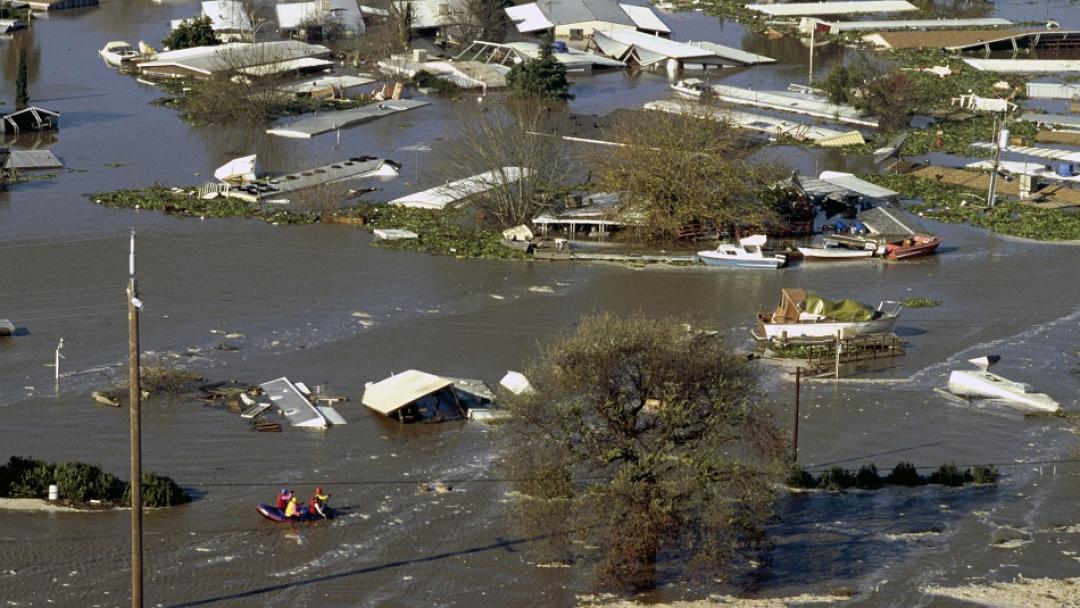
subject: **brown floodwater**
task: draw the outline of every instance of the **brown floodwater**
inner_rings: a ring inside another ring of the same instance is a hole
[[[585,571],[537,566],[529,538],[504,516],[508,485],[499,481],[489,428],[471,422],[402,427],[372,414],[358,403],[365,383],[410,368],[495,383],[509,369],[521,369],[542,342],[593,311],[691,316],[723,332],[733,347],[747,348],[755,311],[774,304],[782,287],[810,287],[830,296],[868,301],[923,296],[941,300],[941,307],[904,311],[897,332],[909,341],[908,355],[857,382],[807,382],[802,399],[801,460],[806,466],[919,465],[997,463],[1004,480],[994,487],[791,495],[780,500],[768,559],[738,587],[694,588],[665,584],[655,599],[742,591],[770,596],[854,588],[859,606],[955,606],[919,594],[920,585],[1077,574],[1078,536],[1052,527],[1076,523],[1080,469],[1072,459],[1075,441],[1066,419],[1027,419],[1004,407],[958,401],[939,393],[949,372],[978,354],[1001,353],[1000,373],[1049,393],[1074,412],[1080,406],[1078,249],[999,238],[976,229],[930,223],[946,239],[939,256],[909,263],[805,264],[775,272],[463,260],[375,249],[365,232],[341,226],[274,226],[257,221],[179,219],[156,213],[99,208],[82,196],[88,192],[155,183],[198,184],[229,158],[257,151],[266,170],[287,171],[359,154],[387,155],[405,164],[401,178],[380,183],[385,198],[413,189],[413,155],[395,150],[422,141],[436,149],[419,157],[421,183],[430,183],[442,140],[452,136],[456,102],[435,99],[432,106],[308,141],[272,139],[251,127],[190,129],[170,110],[148,104],[161,93],[105,69],[95,52],[108,40],[160,40],[170,19],[193,13],[198,3],[106,2],[96,9],[61,12],[3,43],[3,98],[14,86],[13,50],[25,47],[32,60],[30,89],[33,102],[63,112],[63,129],[47,145],[72,170],[0,193],[0,315],[19,326],[18,336],[0,340],[0,459],[14,454],[96,463],[119,474],[127,470],[127,413],[94,405],[88,393],[123,377],[126,342],[125,275],[128,230],[138,229],[143,348],[152,356],[218,378],[258,383],[284,375],[351,396],[339,410],[350,424],[321,432],[254,433],[224,409],[150,399],[144,406],[144,466],[179,480],[197,499],[188,506],[146,514],[146,605],[161,606],[566,606],[589,587]],[[17,606],[120,606],[128,604],[128,513],[119,511],[81,514],[4,513],[0,531],[0,603]],[[667,15],[679,38],[708,39],[779,57],[779,64],[725,75],[734,84],[775,88],[806,76],[806,48],[791,40],[773,42],[699,14]],[[600,114],[669,96],[666,75],[609,73],[575,79],[574,112]],[[285,485],[308,493],[318,484],[331,491],[338,518],[311,526],[278,525],[259,518],[253,507]],[[865,161],[785,147],[768,152],[804,171],[865,167]],[[780,425],[790,425],[791,380],[762,367]],[[419,484],[441,480],[454,487],[448,494],[418,493]],[[60,337],[65,345],[58,389],[50,366]],[[1063,20],[1072,5],[1054,2],[1050,10]],[[1001,6],[1006,17],[1026,10],[1020,3]],[[822,76],[840,52],[823,54]]]

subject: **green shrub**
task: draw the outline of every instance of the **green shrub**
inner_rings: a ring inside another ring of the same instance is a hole
[[[972,481],[977,484],[991,484],[996,483],[999,475],[998,471],[994,465],[986,464],[988,465],[977,465],[972,468],[970,475]]]
[[[143,472],[142,477],[142,491],[143,505],[150,508],[174,506],[190,502],[190,497],[170,478],[158,475],[152,472]],[[126,484],[123,494],[122,501],[125,506],[130,506],[131,499],[130,492],[130,484]]]
[[[813,476],[802,467],[798,465],[793,465],[788,472],[785,482],[789,487],[809,489],[816,487],[816,482]]]
[[[0,468],[0,496],[15,498],[39,498],[47,495],[48,485],[52,483],[52,465],[35,459],[12,456],[7,464]]]
[[[854,487],[855,483],[855,479],[850,472],[839,466],[834,465],[822,473],[818,481],[818,487],[830,490],[840,490]]]
[[[897,464],[889,475],[885,478],[885,482],[892,485],[909,486],[914,486],[921,485],[926,482],[918,473],[914,465],[908,462],[901,461]]]
[[[960,470],[955,464],[947,463],[940,466],[935,472],[930,475],[929,483],[951,486],[960,486],[972,480],[970,472]]]
[[[905,299],[902,303],[907,308],[920,308],[935,307],[940,305],[941,301],[926,297],[912,297]]]
[[[93,500],[114,501],[122,496],[125,484],[113,475],[102,471],[99,467],[83,463],[65,463],[53,466],[51,481],[43,480],[46,487],[51,483],[56,483],[63,498],[79,502],[86,502]]]
[[[882,488],[884,482],[878,473],[875,465],[869,464],[861,467],[854,478],[854,484],[857,488],[870,490]]]

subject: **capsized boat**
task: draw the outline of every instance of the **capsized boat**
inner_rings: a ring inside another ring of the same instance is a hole
[[[688,78],[679,80],[670,86],[674,91],[682,95],[694,98],[699,98],[704,94],[705,88],[705,84],[701,79],[695,78]]]
[[[801,289],[782,289],[781,300],[775,311],[758,313],[758,329],[752,333],[758,340],[770,340],[774,339],[817,340],[834,339],[839,335],[846,338],[854,335],[887,333],[892,331],[903,306],[899,301],[881,301],[876,309],[853,300],[828,301],[812,291]]]
[[[901,260],[930,255],[934,253],[943,240],[938,236],[922,234],[917,234],[894,241],[889,242],[885,244],[885,257],[892,260]]]
[[[980,368],[976,370],[956,370],[951,372],[948,381],[948,390],[954,394],[966,397],[999,399],[1033,410],[1053,412],[1060,410],[1060,405],[1048,395],[1036,392],[1026,383],[1012,381],[988,371],[989,366],[996,362],[1000,358],[992,356],[968,360]]]
[[[738,244],[725,243],[718,246],[716,250],[698,251],[697,256],[705,265],[714,266],[756,268],[779,268],[785,265],[787,260],[785,255],[765,252],[764,247],[767,242],[767,235],[754,235],[740,239]]]
[[[139,56],[139,52],[135,50],[125,41],[109,41],[104,48],[99,50],[99,54],[107,64],[113,67],[120,67],[125,64],[130,63]]]

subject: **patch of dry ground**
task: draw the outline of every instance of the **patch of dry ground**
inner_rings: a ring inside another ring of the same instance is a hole
[[[942,587],[932,586],[922,588],[925,593],[969,602],[993,608],[1060,608],[1066,606],[1080,606],[1080,577],[1064,579],[1023,579],[1009,583],[993,583],[975,584],[957,587]]]
[[[79,509],[49,502],[43,499],[29,498],[0,498],[0,509],[24,511],[67,512],[87,512],[83,509]]]
[[[578,598],[578,608],[646,608],[716,608],[786,608],[798,606],[810,606],[830,604],[847,600],[849,596],[833,595],[820,596],[822,595],[801,594],[801,595],[776,598],[739,598],[728,596],[713,596],[708,599],[680,601],[657,604],[646,604],[632,600],[621,599],[608,595],[585,595]]]

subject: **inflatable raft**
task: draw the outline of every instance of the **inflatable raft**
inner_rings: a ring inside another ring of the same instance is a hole
[[[257,511],[265,518],[278,523],[284,523],[290,521],[296,521],[298,520],[286,517],[283,510],[271,505],[264,503],[260,503],[257,507]],[[306,505],[301,505],[301,515],[298,521],[316,521],[324,519],[329,519],[331,515],[329,508],[324,506],[327,514],[325,518],[317,514],[310,514]]]

